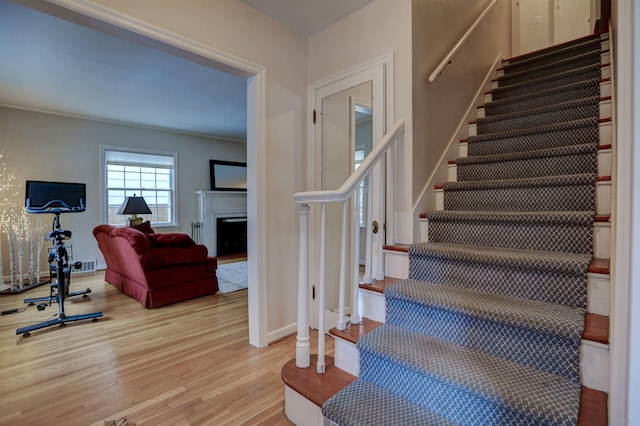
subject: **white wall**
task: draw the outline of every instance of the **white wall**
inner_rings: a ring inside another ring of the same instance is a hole
[[[159,232],[191,232],[190,224],[197,219],[195,190],[210,190],[208,159],[221,159],[233,161],[246,161],[246,146],[241,143],[217,140],[178,133],[28,111],[9,108],[0,108],[0,145],[8,159],[7,164],[16,177],[16,184],[20,186],[18,204],[24,204],[24,184],[26,180],[65,181],[87,183],[87,211],[77,214],[65,214],[61,216],[61,226],[73,232],[72,243],[75,261],[98,260],[98,266],[104,266],[104,261],[92,233],[93,228],[104,221],[102,206],[100,145],[108,145],[178,152],[177,199],[179,228],[158,229]],[[3,265],[8,266],[7,241],[0,241],[3,245]],[[48,231],[53,216],[42,215]],[[42,258],[47,259],[45,249]]]
[[[474,99],[488,71],[500,53],[506,58],[510,56],[510,5],[508,1],[499,0],[481,23],[433,83],[429,83],[428,77],[481,13],[489,2],[482,2],[463,0],[413,0],[413,23],[413,150],[411,158],[413,163],[412,186],[412,200],[414,204],[413,219],[434,206],[432,197],[422,198],[422,194],[430,194],[424,189],[444,181],[429,182],[429,178],[438,166],[440,157],[444,154],[451,139],[455,134],[458,124],[464,119],[465,112]],[[416,228],[414,239],[420,238]]]

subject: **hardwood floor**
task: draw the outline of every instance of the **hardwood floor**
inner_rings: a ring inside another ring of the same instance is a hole
[[[97,322],[82,322],[35,331],[27,338],[15,335],[15,328],[49,319],[59,311],[56,304],[40,312],[32,305],[23,312],[0,316],[0,425],[103,425],[104,421],[126,417],[138,425],[170,426],[185,425],[291,425],[284,414],[284,386],[280,376],[283,365],[295,355],[295,337],[291,336],[262,349],[248,345],[247,291],[216,295],[149,310],[104,282],[102,272],[81,277],[72,277],[72,292],[91,287],[90,299],[68,299],[65,304],[67,316],[103,310],[105,316]],[[26,307],[21,301],[26,297],[48,296],[46,285],[22,294],[0,297],[0,310]],[[333,339],[327,338],[328,353],[333,353]],[[311,342],[318,342],[315,334]]]

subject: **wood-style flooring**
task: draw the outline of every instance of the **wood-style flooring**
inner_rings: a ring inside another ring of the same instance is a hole
[[[72,277],[71,290],[78,291],[90,286],[92,292],[89,299],[69,298],[64,305],[67,315],[104,311],[104,317],[97,322],[81,322],[34,331],[28,339],[15,334],[16,328],[52,318],[58,311],[57,303],[39,312],[35,306],[26,307],[22,302],[25,297],[48,296],[48,285],[42,286],[20,295],[0,296],[0,310],[27,307],[24,312],[0,316],[0,425],[103,425],[104,421],[126,418],[137,425],[169,426],[192,425],[291,425],[284,413],[284,385],[281,378],[281,369],[295,354],[295,337],[291,336],[260,350],[248,344],[247,291],[215,295],[150,310],[144,309],[140,304],[103,281],[103,272]],[[327,337],[328,354],[333,352],[333,340]]]

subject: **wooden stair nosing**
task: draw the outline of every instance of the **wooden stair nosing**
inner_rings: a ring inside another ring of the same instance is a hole
[[[350,322],[345,330],[339,330],[335,327],[330,330],[329,334],[355,344],[359,338],[365,335],[376,328],[382,325],[382,323],[367,318],[363,318],[359,324],[351,324]]]
[[[330,356],[325,356],[325,374],[319,374],[316,372],[315,365],[317,361],[317,354],[311,354],[311,362],[309,368],[298,368],[296,365],[296,359],[289,360],[282,368],[281,373],[281,378],[286,385],[321,408],[325,401],[332,396],[354,381],[356,377],[334,366],[334,358]]]

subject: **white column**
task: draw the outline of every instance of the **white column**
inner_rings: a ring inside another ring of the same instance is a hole
[[[308,368],[310,365],[310,349],[309,326],[309,284],[308,280],[309,274],[309,229],[308,220],[310,207],[306,204],[300,205],[300,234],[298,288],[297,334],[296,349],[296,366],[299,368]]]

